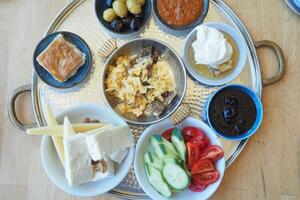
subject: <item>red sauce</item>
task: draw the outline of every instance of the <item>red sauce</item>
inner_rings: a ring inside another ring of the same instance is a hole
[[[186,26],[193,23],[201,14],[203,10],[203,0],[157,0],[157,6],[158,12],[161,18],[168,24],[172,26],[183,27],[181,26]]]

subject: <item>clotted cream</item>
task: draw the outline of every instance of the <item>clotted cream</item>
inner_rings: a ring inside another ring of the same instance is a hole
[[[196,62],[196,64],[204,64],[214,68],[218,69],[219,65],[220,65],[231,59],[233,53],[233,49],[231,45],[224,36],[223,33],[216,29],[205,25],[201,25],[196,28],[197,32],[197,36],[196,34],[197,39],[192,43],[192,45],[194,52],[194,58]]]

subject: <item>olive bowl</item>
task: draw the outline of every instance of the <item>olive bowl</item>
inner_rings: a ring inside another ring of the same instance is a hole
[[[145,0],[145,3],[142,8],[142,12],[141,23],[139,28],[137,31],[133,31],[130,27],[126,27],[123,31],[118,32],[113,30],[109,22],[105,21],[103,17],[103,13],[106,9],[110,8],[107,4],[108,0],[95,0],[95,13],[99,21],[100,26],[111,36],[117,38],[125,39],[137,37],[145,27],[148,22],[151,15],[152,9],[152,5],[151,0]],[[133,16],[128,10],[128,16],[134,17]]]
[[[203,111],[202,115],[203,118],[215,133],[217,135],[221,137],[226,140],[237,141],[246,139],[250,137],[257,132],[262,122],[263,118],[263,106],[261,101],[257,94],[253,90],[248,87],[244,85],[238,84],[230,84],[219,88],[213,93],[209,96],[205,105],[205,109]],[[233,89],[231,88],[240,90],[248,95],[253,102],[255,106],[256,110],[256,117],[254,122],[250,129],[245,132],[246,133],[234,135],[231,136],[226,134],[219,131],[213,126],[212,121],[209,110],[211,109],[211,103],[215,96],[221,92],[227,89]]]
[[[175,112],[180,105],[184,97],[186,89],[187,79],[186,71],[183,63],[180,57],[171,47],[164,43],[158,40],[152,39],[139,38],[130,41],[126,43],[113,52],[107,60],[105,64],[102,76],[102,93],[104,97],[106,104],[112,109],[124,120],[129,123],[137,125],[149,125],[160,121],[168,117]],[[142,115],[137,117],[132,114],[124,114],[119,111],[115,109],[117,104],[120,103],[118,100],[106,92],[107,87],[106,86],[105,81],[108,75],[110,65],[114,64],[116,60],[119,56],[130,55],[138,52],[143,49],[148,47],[154,48],[160,53],[158,54],[163,55],[164,59],[170,66],[171,72],[173,73],[175,81],[175,89],[176,95],[174,99],[167,105],[162,113],[158,117],[151,115],[152,116]]]

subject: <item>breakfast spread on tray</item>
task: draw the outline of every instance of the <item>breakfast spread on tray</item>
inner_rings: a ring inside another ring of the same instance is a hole
[[[62,82],[66,81],[76,73],[80,67],[84,64],[86,59],[86,55],[78,49],[75,45],[70,42],[66,40],[62,34],[58,34],[54,39],[44,50],[36,59],[40,65],[52,75],[57,81]]]
[[[191,48],[192,52],[190,52],[190,58],[192,62],[193,66],[197,71],[201,73],[210,72],[213,76],[217,76],[232,69],[236,65],[237,59],[237,49],[236,45],[230,36],[214,28],[210,27],[206,25],[201,25],[196,28],[197,32],[196,36],[196,40],[192,43]]]
[[[121,56],[117,58],[114,64],[109,66],[107,77],[105,81],[106,87],[106,91],[112,96],[118,99],[119,102],[115,108],[122,113],[130,113],[138,117],[142,115],[150,115],[159,116],[164,110],[165,106],[171,102],[174,98],[176,96],[175,87],[174,75],[173,75],[169,65],[159,53],[155,49],[149,48],[144,48],[138,53],[131,55]]]
[[[225,29],[236,29],[224,23],[214,22],[206,23],[198,26],[206,15],[209,1],[203,0],[162,0],[152,1],[159,21],[175,29],[190,27],[184,46],[184,53],[171,48],[178,41],[166,34],[169,41],[160,41],[160,38],[150,39],[146,33],[139,38],[132,40],[117,48],[117,44],[124,42],[115,38],[122,34],[139,31],[150,15],[152,6],[150,0],[111,0],[101,1],[95,0],[95,11],[103,29],[110,29],[108,43],[103,42],[105,51],[101,57],[105,62],[94,62],[93,67],[103,68],[101,90],[107,103],[98,110],[94,109],[85,115],[78,114],[76,110],[57,118],[50,107],[46,105],[46,109],[41,109],[45,116],[46,126],[26,130],[28,135],[43,135],[42,150],[43,166],[53,182],[65,191],[76,195],[91,196],[107,192],[117,186],[125,178],[135,155],[134,168],[143,170],[145,177],[136,176],[143,190],[152,198],[199,199],[210,197],[222,180],[225,168],[224,152],[216,135],[228,140],[240,140],[250,137],[249,131],[255,132],[259,126],[262,119],[262,106],[254,91],[241,85],[232,85],[228,88],[220,88],[208,98],[206,107],[198,92],[204,91],[196,89],[200,84],[194,84],[193,88],[186,92],[187,84],[186,67],[188,71],[190,64],[197,73],[210,79],[212,83],[233,74],[232,79],[227,79],[219,85],[226,84],[238,76],[241,71],[233,73],[239,64],[244,67],[246,60],[246,48],[242,51],[244,40],[239,40],[239,32],[234,30],[232,34]],[[42,52],[34,56],[34,61],[50,73],[53,78],[62,83],[73,77],[86,61],[92,60],[91,55],[80,50],[82,46],[68,39],[67,35],[58,32],[49,44],[41,43]],[[131,130],[137,137],[149,124],[153,124],[144,131],[146,135],[148,128],[159,127],[159,131],[152,132],[144,152],[134,152],[134,141]],[[192,112],[198,116],[203,107],[206,122],[193,121],[193,125],[180,125]],[[67,93],[81,95],[80,88],[75,91],[62,91],[60,97]],[[45,163],[55,167],[63,165],[50,173],[49,166],[45,167]],[[194,77],[190,70],[191,76],[209,88],[210,84]],[[57,173],[60,169],[63,174],[64,187],[61,185],[62,175]],[[142,165],[135,163],[142,155]],[[130,180],[122,190],[132,186],[127,185],[135,181]],[[244,55],[245,62],[239,62],[240,56]],[[151,186],[150,190],[143,186],[145,182]],[[96,111],[100,119],[92,118]],[[201,122],[206,128],[196,128]],[[157,27],[150,24],[151,28],[160,31]],[[45,76],[35,69],[39,77]],[[95,72],[92,78],[101,76]],[[106,108],[111,107],[112,116]],[[130,123],[130,128],[121,118]],[[165,122],[171,123],[162,129]],[[97,185],[100,181],[104,183],[101,187]],[[132,173],[126,178],[132,179]],[[52,153],[45,152],[45,148]],[[101,91],[92,91],[98,94]],[[182,54],[177,55],[176,50]],[[245,136],[239,138],[232,136]],[[54,100],[49,96],[49,101]],[[111,181],[114,177],[118,180]],[[46,99],[48,93],[44,93]],[[52,159],[57,155],[58,159]],[[133,118],[126,118],[125,115]],[[56,150],[54,154],[52,148]],[[117,174],[122,171],[122,175]]]
[[[103,19],[108,23],[110,23],[110,27],[116,32],[122,32],[129,28],[130,28],[131,31],[138,31],[142,25],[143,23],[144,16],[143,9],[142,9],[144,5],[146,0],[106,0],[106,5],[109,7],[103,11]]]
[[[182,0],[176,0],[178,1],[170,0],[157,0],[157,7],[159,15],[168,25],[176,27],[181,27],[186,26],[192,24],[198,19],[201,14],[203,10],[203,0],[188,0],[190,1]]]
[[[184,191],[187,188],[194,192],[201,192],[205,190],[207,186],[216,182],[219,178],[219,173],[214,163],[224,156],[223,150],[218,145],[211,145],[210,141],[203,131],[195,127],[186,127],[181,130],[176,127],[165,130],[161,135],[151,135],[150,140],[151,145],[144,156],[144,163],[145,169],[149,183],[161,194],[169,199],[172,194]]]
[[[58,124],[51,109],[47,106],[48,114],[47,119],[48,127],[28,129],[26,134],[37,135],[47,135],[51,136],[58,155],[64,167],[65,173],[65,178],[67,179],[69,186],[77,186],[84,183],[92,182],[106,179],[115,175],[115,164],[121,164],[128,152],[128,148],[134,145],[134,141],[129,128],[127,125],[116,126],[112,124],[99,123],[94,121],[96,123],[87,123],[71,124],[67,116],[64,117],[63,125],[56,125]]]

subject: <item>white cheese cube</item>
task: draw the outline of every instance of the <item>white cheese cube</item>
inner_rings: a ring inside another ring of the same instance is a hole
[[[94,175],[95,175],[93,166],[91,165],[89,165],[89,166],[75,170],[72,170],[68,168],[66,168],[65,173],[66,178],[68,182],[69,186],[77,186],[77,185],[93,181]]]
[[[87,148],[85,140],[85,136],[81,134],[77,134],[77,135],[66,137],[63,142],[64,143],[65,161],[65,176],[70,186],[74,186],[91,181],[93,180],[94,176],[94,169],[91,163],[92,161]]]
[[[121,150],[120,150],[109,155],[109,158],[115,162],[117,162],[119,164],[121,163],[127,154],[128,153],[128,149],[123,149]]]
[[[75,135],[75,132],[72,126],[72,125],[69,120],[68,117],[65,116],[64,119],[64,128],[63,137],[67,137]]]
[[[106,129],[102,129],[99,131],[92,134],[86,136],[86,144],[87,142],[88,149],[93,160],[100,160],[106,156],[123,149],[125,149],[134,145],[134,141],[130,130],[128,126],[124,125],[125,126],[120,126]]]
[[[93,180],[94,176],[94,168],[92,165],[92,161],[87,148],[86,144],[85,135],[81,134],[75,134],[70,122],[65,116],[64,123],[64,137],[63,141],[65,158],[64,159],[65,172],[65,176],[70,186],[74,186],[91,181]]]

